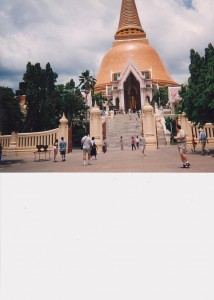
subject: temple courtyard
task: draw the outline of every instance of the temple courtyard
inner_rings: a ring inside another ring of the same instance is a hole
[[[191,165],[189,169],[181,169],[181,163],[176,145],[171,145],[170,147],[162,146],[158,149],[154,150],[150,149],[146,149],[145,154],[147,155],[142,158],[141,155],[140,150],[132,151],[131,147],[127,147],[122,151],[118,148],[109,148],[105,154],[98,150],[97,161],[93,157],[91,161],[92,165],[83,166],[82,153],[81,149],[74,150],[70,153],[66,154],[66,161],[62,162],[59,153],[57,158],[59,162],[53,162],[53,151],[51,151],[50,160],[44,160],[42,155],[40,161],[34,161],[34,154],[29,152],[14,154],[16,153],[6,153],[2,156],[2,160],[0,166],[0,173],[18,173],[47,172],[60,173],[64,172],[93,173],[135,173],[155,172],[186,173],[207,173],[214,172],[214,149],[210,149],[210,153],[203,156],[201,154],[200,148],[198,147],[195,152],[188,151],[187,156]]]

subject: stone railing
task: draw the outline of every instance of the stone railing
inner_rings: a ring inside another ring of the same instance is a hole
[[[58,128],[52,130],[40,132],[22,133],[18,133],[14,132],[13,131],[11,135],[0,135],[0,143],[2,144],[3,150],[3,151],[7,153],[11,151],[19,152],[24,151],[35,151],[37,150],[36,145],[48,145],[49,149],[51,148],[52,149],[55,139],[57,139],[60,141],[61,137],[64,137],[65,141],[69,142],[68,141],[68,126],[67,124],[68,122],[63,113],[63,117],[59,120],[60,124]]]
[[[3,148],[6,149],[4,148],[9,148],[10,143],[11,135],[2,135],[4,136],[0,135],[0,143],[1,143]]]
[[[178,122],[181,126],[186,132],[187,136],[187,143],[190,144],[191,144],[192,136],[194,133],[196,141],[198,142],[199,136],[199,130],[201,127],[197,125],[193,125],[185,116],[185,114],[183,114],[178,116]],[[210,123],[206,123],[203,128],[204,132],[205,132],[209,143],[209,147],[214,147],[214,126]]]
[[[187,138],[187,145],[192,145],[192,136],[195,135],[195,138],[198,143],[199,139],[199,131],[201,127],[197,125],[193,125],[185,116],[185,114],[181,114],[183,115],[178,115],[178,124],[180,124],[183,130],[184,129],[185,130]],[[214,147],[214,126],[210,123],[206,123],[203,128],[203,129],[206,134],[208,141],[208,146],[210,147]],[[169,130],[166,129],[165,120],[164,116],[162,113],[158,112],[156,114],[156,125],[161,124],[162,127],[164,131],[166,138],[166,140],[169,140],[171,134]],[[171,114],[170,117],[175,118],[176,116],[175,114]]]

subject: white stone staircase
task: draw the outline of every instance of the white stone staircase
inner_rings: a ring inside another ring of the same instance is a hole
[[[109,118],[107,118],[106,123],[106,129],[107,143],[108,147],[115,148],[119,148],[120,146],[120,138],[122,135],[123,139],[125,148],[126,146],[131,147],[131,138],[132,136],[136,137],[137,135],[140,136],[142,131],[141,115],[139,119],[136,114],[132,113],[134,114],[128,115],[130,114],[119,114],[115,115],[113,119]]]

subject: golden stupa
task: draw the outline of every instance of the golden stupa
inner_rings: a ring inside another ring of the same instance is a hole
[[[108,87],[112,87],[112,82],[119,77],[129,62],[131,62],[141,74],[143,74],[152,79],[152,84],[157,83],[160,87],[167,86],[176,86],[178,85],[172,78],[168,72],[156,50],[150,46],[148,39],[146,37],[146,33],[143,29],[140,22],[135,2],[134,0],[122,0],[120,19],[118,29],[115,35],[115,40],[111,49],[107,52],[102,61],[97,76],[97,81],[95,89],[96,92],[102,92],[105,96]]]

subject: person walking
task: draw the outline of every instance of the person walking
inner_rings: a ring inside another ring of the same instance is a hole
[[[86,132],[85,135],[81,140],[81,143],[83,147],[82,146],[83,152],[83,164],[85,167],[86,163],[86,155],[88,155],[88,165],[92,165],[92,163],[90,161],[91,156],[91,152],[92,142],[88,134]]]
[[[184,130],[183,130],[179,124],[176,125],[176,129],[177,135],[173,137],[175,138],[173,139],[177,140],[178,145],[178,149],[182,163],[183,163],[181,167],[184,168],[188,168],[190,167],[190,163],[188,162],[186,152],[187,152],[186,145],[186,134]]]
[[[61,140],[59,144],[60,149],[60,153],[62,157],[62,161],[65,161],[66,150],[67,144],[64,140],[64,137],[61,137]]]
[[[145,139],[143,135],[143,133],[141,133],[141,135],[139,139],[139,143],[142,157],[146,156],[145,155],[144,151],[145,152],[146,143]]]
[[[139,139],[137,135],[135,140],[136,142],[137,149],[139,149]]]
[[[209,152],[210,151],[205,149],[206,145],[207,141],[207,137],[203,129],[200,130],[199,139],[199,144],[200,142],[202,147],[201,154],[202,155],[206,154],[205,153],[205,150],[209,153]]]
[[[136,118],[135,127],[136,128],[138,128],[139,127],[138,118]]]
[[[131,138],[131,142],[132,152],[134,148],[136,151],[135,140],[134,136],[133,135]]]
[[[121,150],[124,150],[123,137],[121,135],[120,140],[120,146]]]
[[[54,162],[57,162],[56,158],[58,153],[58,139],[56,139],[53,145],[54,153]]]
[[[95,156],[95,160],[97,160],[97,156],[96,158],[97,154],[97,150],[98,148],[96,144],[95,139],[96,138],[92,137],[92,141],[91,154],[91,159],[94,155]]]
[[[102,145],[102,150],[104,154],[107,150],[107,142],[105,138],[103,138]]]
[[[191,151],[194,152],[195,152],[195,150],[197,143],[195,139],[195,135],[193,133],[192,138],[192,147]]]

